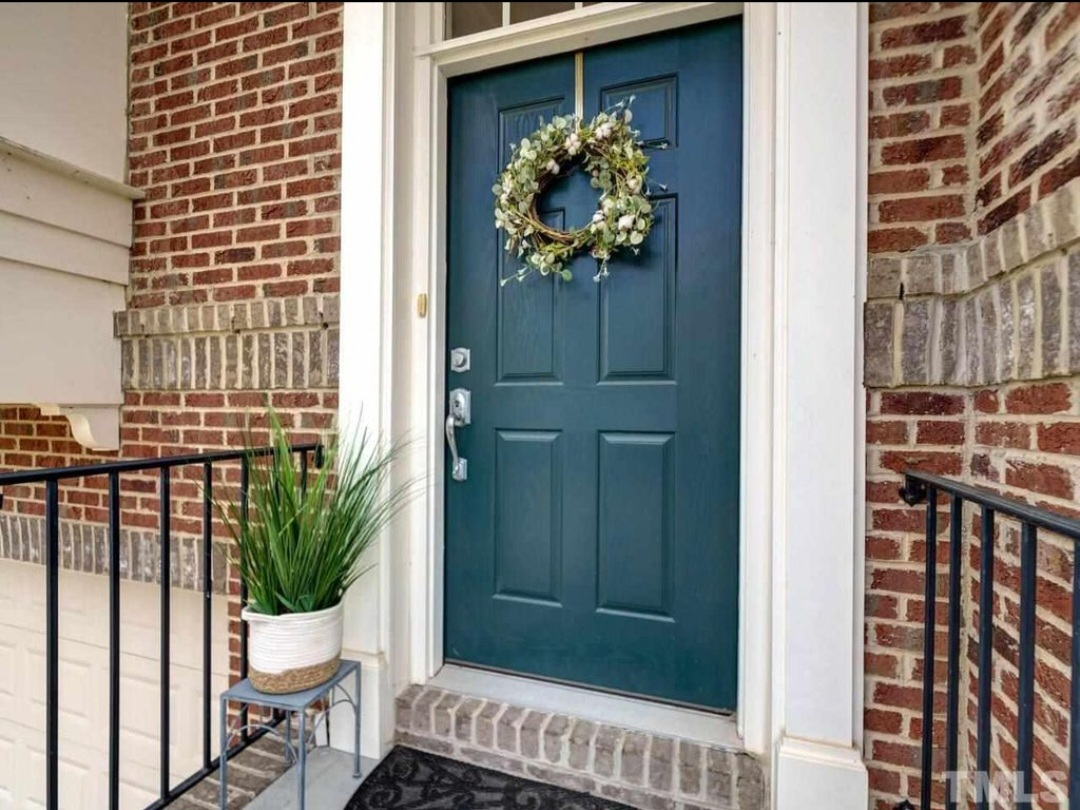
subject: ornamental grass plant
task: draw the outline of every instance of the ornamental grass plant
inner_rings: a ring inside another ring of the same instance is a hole
[[[249,431],[246,446],[249,469],[248,511],[246,515],[236,501],[217,502],[217,509],[235,542],[234,557],[248,594],[248,609],[269,616],[320,611],[338,605],[351,585],[368,569],[362,567],[362,559],[415,489],[409,484],[393,486],[390,470],[402,447],[378,440],[364,429],[343,437],[336,432],[325,442],[322,466],[310,471],[304,483],[297,454],[292,449],[278,415],[272,410],[268,412],[272,454],[255,456],[253,437]]]

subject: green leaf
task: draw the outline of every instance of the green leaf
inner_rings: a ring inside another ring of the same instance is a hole
[[[362,432],[344,437],[335,434],[327,439],[323,468],[310,470],[306,484],[301,477],[296,454],[291,451],[287,432],[272,409],[268,414],[273,454],[259,457],[253,452],[255,442],[249,431],[246,442],[249,474],[248,509],[246,514],[238,507],[236,491],[223,498],[225,484],[215,491],[217,512],[236,543],[232,553],[248,591],[248,607],[266,615],[320,610],[334,606],[362,572],[360,560],[415,490],[415,482],[392,486],[389,473],[400,448],[385,444]]]

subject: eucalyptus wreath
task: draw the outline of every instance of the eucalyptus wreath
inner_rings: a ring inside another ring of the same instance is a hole
[[[567,265],[579,251],[587,251],[599,262],[596,283],[609,275],[608,262],[617,251],[627,248],[636,253],[653,225],[653,208],[648,198],[648,160],[638,139],[640,133],[629,126],[633,117],[630,107],[633,95],[594,117],[588,124],[577,116],[556,116],[514,147],[513,155],[494,186],[496,228],[506,232],[505,250],[516,253],[523,263],[517,272],[502,280],[502,285],[513,279],[520,281],[535,272],[543,276],[553,275],[570,282],[572,274]],[[591,175],[591,185],[600,191],[598,208],[586,225],[566,232],[544,224],[536,208],[540,197],[555,180],[580,166]]]

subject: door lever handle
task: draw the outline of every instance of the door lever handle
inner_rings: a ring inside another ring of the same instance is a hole
[[[468,469],[467,459],[459,457],[455,437],[455,426],[457,422],[456,416],[452,413],[447,415],[445,426],[445,431],[446,439],[450,449],[452,465],[451,466],[451,476],[454,481],[464,481],[467,479]]]

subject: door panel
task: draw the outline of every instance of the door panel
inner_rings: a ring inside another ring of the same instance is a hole
[[[446,659],[718,709],[735,707],[737,650],[741,133],[741,21],[734,19],[584,52],[584,108],[588,117],[632,94],[634,118],[651,155],[650,177],[666,187],[655,191],[656,222],[639,255],[618,255],[603,283],[592,283],[597,263],[586,255],[574,259],[572,283],[540,277],[499,285],[519,267],[493,226],[491,186],[518,141],[551,117],[574,109],[574,57],[568,55],[459,79],[450,88],[448,268],[448,346],[471,349],[471,369],[461,374],[447,371],[448,386],[472,391],[472,423],[457,430],[460,453],[469,459],[469,480],[446,483]],[[540,201],[544,220],[563,228],[584,224],[597,206],[596,194],[581,171],[567,173]]]

